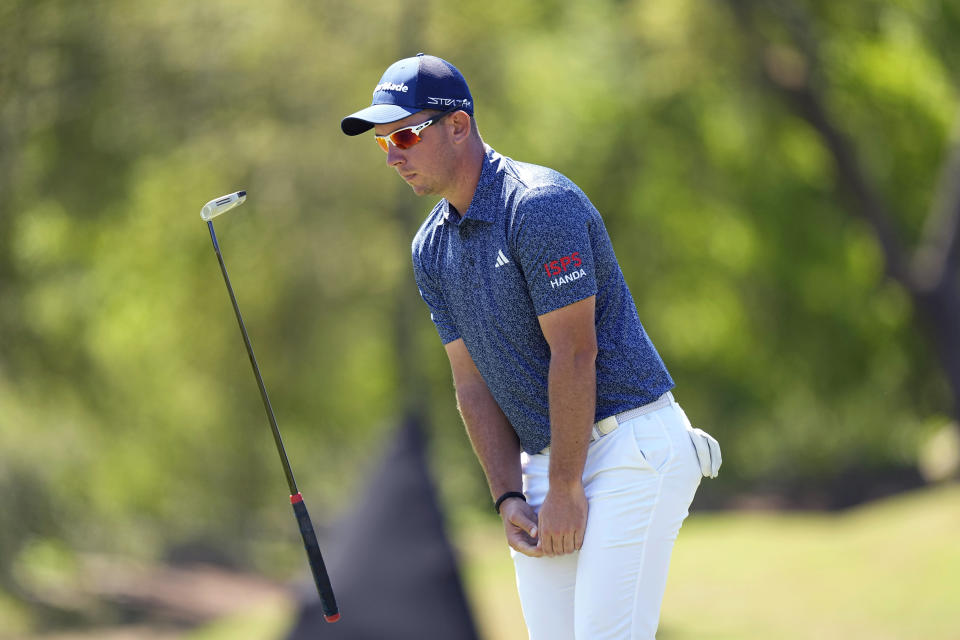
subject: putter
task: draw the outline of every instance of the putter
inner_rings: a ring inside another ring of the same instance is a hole
[[[212,219],[242,204],[246,198],[246,191],[239,191],[210,201],[201,209],[201,218],[206,222],[232,304],[255,376],[288,484],[291,501],[320,599],[324,619],[331,624],[340,619],[340,614],[311,520],[301,494],[297,487],[289,461],[285,452],[280,433],[240,310],[230,281],[214,230]]]

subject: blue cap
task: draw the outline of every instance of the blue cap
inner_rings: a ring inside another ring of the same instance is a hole
[[[473,99],[464,77],[452,64],[440,58],[421,53],[416,56],[397,61],[386,70],[375,89],[371,106],[345,117],[341,122],[342,131],[348,135],[358,135],[370,129],[375,125],[397,121],[425,109],[449,110],[458,108],[473,116]]]

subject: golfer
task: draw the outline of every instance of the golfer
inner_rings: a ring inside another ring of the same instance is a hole
[[[420,53],[390,65],[374,90],[372,105],[342,119],[342,132],[354,136],[372,129],[388,163],[417,194],[440,197],[413,240],[412,255],[416,281],[450,360],[460,414],[485,474],[513,556],[523,612],[531,640],[611,640],[655,638],[672,546],[703,475],[715,475],[721,459],[715,439],[693,428],[671,394],[674,383],[639,320],[600,214],[577,186],[557,171],[509,159],[483,143],[475,120],[473,97],[461,73],[450,62]]]

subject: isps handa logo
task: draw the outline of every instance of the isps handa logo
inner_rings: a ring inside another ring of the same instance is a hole
[[[560,258],[560,259],[547,262],[543,265],[548,276],[561,276],[550,281],[551,288],[557,288],[587,275],[585,270],[581,268],[582,262],[578,251],[571,254]]]

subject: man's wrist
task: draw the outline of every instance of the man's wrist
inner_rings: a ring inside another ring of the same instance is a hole
[[[578,494],[584,491],[584,489],[581,477],[576,477],[569,479],[565,478],[555,480],[551,478],[549,481],[549,487],[548,492],[557,496],[562,496]]]
[[[508,500],[512,498],[517,498],[522,500],[526,502],[526,497],[522,492],[516,491],[507,491],[498,497],[494,505],[495,510],[497,514],[500,514],[500,510],[503,503]]]

